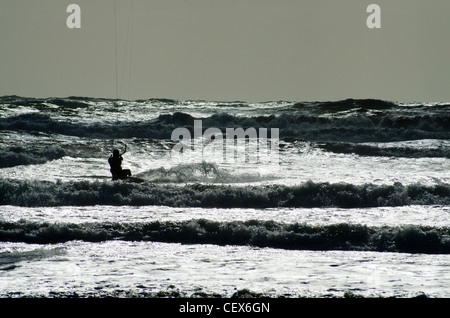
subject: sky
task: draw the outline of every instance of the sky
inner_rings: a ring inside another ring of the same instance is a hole
[[[30,97],[60,97],[75,96],[134,99],[165,98],[184,100],[237,101],[325,101],[352,98],[373,98],[404,102],[450,102],[450,18],[450,1],[443,0],[228,0],[10,0],[0,2],[0,95],[16,95]],[[381,9],[381,29],[367,28],[367,5],[377,3]],[[66,12],[67,6],[74,3],[81,7],[81,29],[68,29],[66,22],[70,14]]]

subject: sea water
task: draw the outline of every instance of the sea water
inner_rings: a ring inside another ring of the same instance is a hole
[[[0,296],[5,297],[182,297],[228,297],[242,290],[271,297],[341,297],[349,294],[370,297],[450,296],[450,105],[443,103],[399,103],[376,100],[348,100],[332,102],[220,102],[156,99],[129,101],[77,97],[61,98],[29,98],[6,96],[0,98],[0,146],[2,157],[0,164]],[[172,150],[178,141],[171,138],[175,128],[194,130],[194,120],[201,120],[203,129],[216,128],[224,132],[229,128],[279,129],[277,162],[222,161],[212,155],[189,162],[173,161]],[[107,160],[114,148],[125,149],[123,167],[131,169],[135,181],[112,181]]]

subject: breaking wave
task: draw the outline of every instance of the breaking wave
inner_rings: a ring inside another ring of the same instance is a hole
[[[180,164],[170,168],[164,168],[164,167],[148,170],[137,174],[136,177],[141,178],[147,182],[158,183],[187,183],[198,182],[221,183],[230,183],[253,182],[273,179],[275,177],[263,177],[258,174],[245,173],[241,174],[230,173],[218,167],[217,164],[204,161],[200,163],[192,163]]]
[[[155,241],[173,243],[231,245],[247,245],[261,247],[304,250],[347,250],[418,253],[438,253],[445,254],[450,253],[450,229],[407,225],[395,227],[369,227],[365,225],[354,225],[346,223],[316,226],[300,223],[285,224],[272,221],[263,221],[255,220],[243,221],[221,222],[201,219],[176,222],[163,222],[157,221],[145,223],[86,223],[82,224],[62,223],[42,223],[26,221],[12,222],[0,221],[0,240],[41,244],[50,244],[78,240],[93,242],[99,242],[109,240],[145,241]]]
[[[140,183],[87,181],[71,182],[56,182],[9,180],[0,180],[0,205],[9,205],[33,207],[42,206],[80,206],[103,205],[128,205],[132,206],[159,205],[178,207],[263,208],[282,207],[342,207],[346,208],[413,205],[450,205],[450,185],[443,183],[430,186],[418,184],[403,185],[399,182],[392,185],[377,185],[371,184],[357,185],[341,183],[336,184],[307,182],[296,186],[273,185],[247,186],[240,186],[217,184],[157,184],[145,182]]]

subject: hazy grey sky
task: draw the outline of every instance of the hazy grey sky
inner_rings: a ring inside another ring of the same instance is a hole
[[[270,100],[311,101],[353,98],[376,98],[398,101],[450,101],[450,1],[446,0],[238,0],[134,0],[133,32],[127,37],[130,0],[117,0],[117,33],[120,97],[130,99],[153,98],[265,101]],[[0,96],[13,94],[32,97],[71,96],[116,97],[116,82],[114,0],[5,0],[0,2]],[[81,29],[68,29],[66,8],[71,2],[81,6]],[[371,2],[381,6],[381,29],[368,29],[366,8]]]

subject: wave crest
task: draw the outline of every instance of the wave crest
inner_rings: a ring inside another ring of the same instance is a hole
[[[176,222],[163,222],[157,221],[146,223],[89,223],[79,224],[57,223],[42,223],[23,221],[11,223],[0,221],[0,240],[44,244],[59,243],[74,240],[97,242],[109,240],[144,241],[155,241],[173,243],[198,244],[236,245],[248,245],[252,246],[302,250],[354,250],[392,252],[427,253],[450,253],[450,229],[415,226],[410,225],[395,227],[369,227],[365,225],[354,225],[346,223],[316,226],[299,223],[285,224],[272,221],[261,221],[257,220],[222,222],[201,219]]]
[[[240,186],[205,184],[180,185],[143,183],[111,182],[90,182],[86,181],[74,182],[47,182],[11,180],[0,180],[0,205],[33,206],[79,206],[102,205],[130,205],[134,206],[153,205],[162,205],[176,207],[212,207],[231,208],[235,207],[250,208],[295,207],[342,207],[347,208],[389,206],[420,205],[450,205],[450,185],[445,183],[428,186],[419,184],[403,185],[399,183],[392,185],[375,185],[371,184],[357,185],[341,183],[336,184],[307,182],[296,186],[270,185],[264,186]]]

